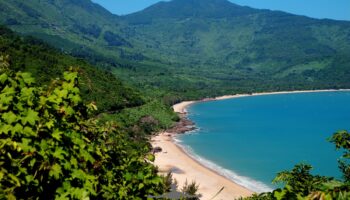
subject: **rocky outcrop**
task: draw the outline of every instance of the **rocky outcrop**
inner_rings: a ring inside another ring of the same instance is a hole
[[[183,114],[179,114],[180,120],[181,121],[177,122],[175,126],[167,130],[168,133],[175,134],[181,134],[185,133],[189,131],[195,130],[196,128],[194,123],[188,119],[185,113],[181,113]]]

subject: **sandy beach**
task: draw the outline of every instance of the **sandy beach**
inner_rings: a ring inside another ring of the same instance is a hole
[[[199,192],[202,196],[201,199],[207,200],[212,199],[219,190],[224,187],[221,193],[214,198],[218,200],[234,199],[240,197],[250,196],[254,192],[242,186],[241,186],[211,170],[201,164],[188,155],[177,145],[173,139],[174,134],[164,132],[152,138],[152,147],[162,147],[162,152],[156,153],[155,165],[159,167],[161,173],[173,172],[173,176],[178,182],[180,188],[182,187],[186,180],[190,181],[196,181],[199,185]],[[350,89],[342,89],[340,90],[325,90],[299,91],[277,92],[257,93],[249,94],[227,95],[210,99],[207,99],[199,101],[185,101],[173,106],[174,111],[184,116],[187,112],[186,107],[197,102],[221,100],[227,99],[244,97],[248,96],[269,95],[280,94],[295,93],[318,92],[346,91],[350,91]]]
[[[156,154],[156,158],[155,163],[159,168],[160,172],[165,174],[172,170],[173,176],[178,182],[179,188],[182,187],[186,180],[189,182],[196,181],[199,185],[199,192],[202,196],[201,199],[206,200],[211,199],[217,194],[223,186],[224,188],[220,194],[213,198],[219,200],[234,199],[243,196],[249,196],[253,193],[245,188],[220,175],[213,171],[205,167],[190,157],[181,149],[175,144],[170,133],[162,133],[152,139],[152,146],[162,147],[162,152]]]
[[[177,113],[186,113],[186,107],[187,107],[192,104],[196,102],[197,101],[183,101],[183,102],[176,104],[173,106],[173,110]]]

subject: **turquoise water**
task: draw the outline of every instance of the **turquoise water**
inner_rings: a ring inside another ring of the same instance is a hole
[[[254,96],[218,101],[214,101],[194,104],[188,108],[190,119],[194,121],[199,129],[188,134],[179,136],[180,145],[194,157],[204,164],[235,181],[257,192],[269,190],[275,186],[270,183],[278,172],[291,169],[296,164],[302,162],[311,164],[314,168],[313,173],[341,178],[337,165],[337,160],[342,153],[336,151],[334,145],[326,140],[337,130],[350,130],[350,92],[319,92],[317,93],[302,93]]]

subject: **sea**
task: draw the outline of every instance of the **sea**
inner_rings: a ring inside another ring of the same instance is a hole
[[[292,169],[295,165],[301,163],[313,165],[312,174],[331,176],[342,179],[337,160],[341,157],[343,151],[337,151],[334,145],[328,139],[336,132],[342,130],[350,130],[350,91],[337,91],[335,92],[318,92],[281,94],[249,96],[216,101],[200,102],[187,107],[188,116],[196,125],[197,129],[188,133],[176,137],[176,142],[192,157],[207,167],[243,186],[255,192],[263,192],[270,191],[279,186],[271,183],[278,172]]]

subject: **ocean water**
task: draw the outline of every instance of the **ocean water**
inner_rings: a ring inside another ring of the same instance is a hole
[[[350,92],[318,92],[316,93],[300,93],[253,96],[209,102],[197,103],[188,108],[189,118],[195,122],[198,129],[187,134],[178,136],[177,141],[189,154],[203,164],[236,182],[256,192],[268,191],[276,187],[271,182],[277,173],[284,170],[290,170],[294,165],[302,162],[310,164],[314,167],[313,173],[341,178],[341,174],[338,168],[337,159],[341,156],[341,152],[335,150],[335,146],[326,140],[338,130],[350,130]]]

